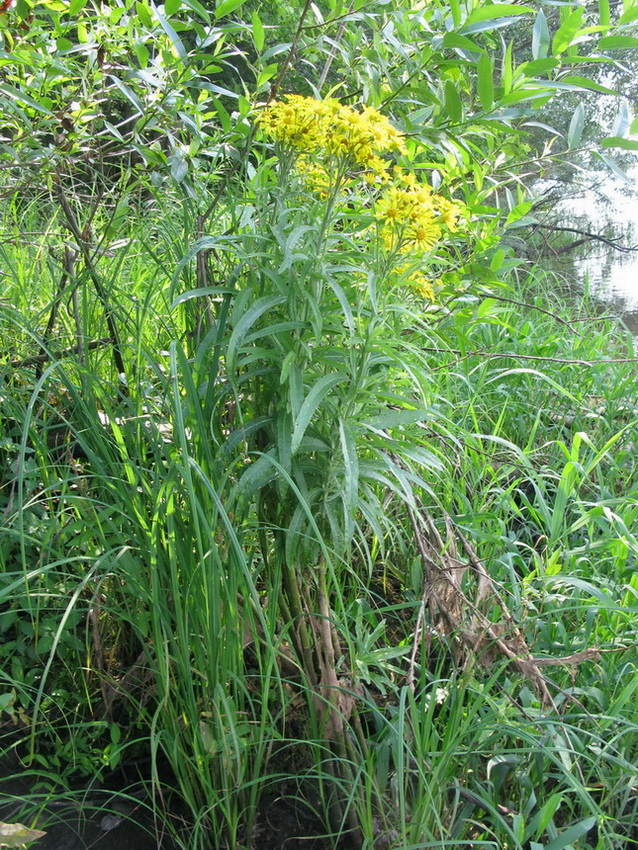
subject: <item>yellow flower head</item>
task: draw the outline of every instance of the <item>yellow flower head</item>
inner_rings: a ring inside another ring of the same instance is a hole
[[[346,160],[375,174],[385,174],[387,164],[380,155],[392,151],[404,153],[406,149],[402,136],[381,113],[367,106],[360,110],[342,104],[334,98],[319,100],[298,95],[286,95],[282,101],[276,101],[265,108],[258,120],[265,132],[273,138],[296,151],[310,154],[327,155]]]
[[[399,283],[403,284],[427,301],[434,302],[436,298],[432,280],[427,277],[424,273],[417,269],[406,274],[406,266],[400,266],[394,270],[399,276]]]
[[[394,169],[392,174],[393,182],[382,194],[375,205],[374,215],[381,227],[381,235],[388,250],[398,250],[402,253],[415,251],[420,252],[431,250],[440,239],[444,228],[453,231],[457,229],[462,210],[460,206],[434,193],[427,184],[419,183],[414,174]]]

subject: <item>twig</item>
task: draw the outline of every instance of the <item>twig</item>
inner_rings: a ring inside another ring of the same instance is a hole
[[[638,246],[625,246],[620,244],[616,241],[595,233],[576,228],[554,225],[545,225],[537,223],[528,225],[534,229],[539,229],[548,230],[552,232],[564,232],[573,233],[584,238],[563,249],[559,249],[558,252],[567,250],[568,248],[572,248],[590,239],[601,242],[615,249],[624,253],[628,253],[638,251]]]
[[[564,319],[553,312],[543,308],[541,308],[536,305],[497,295],[490,292],[491,293],[486,293],[486,297],[490,299],[496,300],[501,302],[513,304],[518,306],[537,311],[549,316],[559,323],[564,325],[573,331],[572,322]],[[580,334],[576,331],[579,336]]]
[[[93,283],[95,290],[104,310],[105,318],[113,347],[113,357],[118,374],[125,379],[126,373],[121,347],[112,309],[109,304],[107,295],[94,265],[88,241],[79,226],[72,209],[63,191],[60,173],[55,174],[54,186],[69,229],[75,238],[82,254],[86,270]]]
[[[297,47],[301,34],[303,28],[303,24],[311,4],[311,0],[306,0],[299,21],[290,49],[283,63],[280,71],[270,91],[267,103],[271,103],[276,98],[283,79],[291,63],[292,59],[296,52]]]
[[[81,343],[56,352],[46,352],[42,354],[20,359],[20,357],[7,362],[10,367],[15,369],[44,363],[50,360],[60,359],[75,354],[80,354],[82,347]],[[91,340],[83,346],[85,350],[93,350],[102,346],[111,344],[114,340],[110,337]]]
[[[498,353],[482,350],[475,350],[465,353],[457,349],[442,349],[434,347],[421,347],[421,350],[440,354],[447,353],[461,356],[454,362],[457,363],[474,356],[479,356],[494,359],[509,359],[528,360],[559,363],[576,366],[592,367],[615,363],[633,363],[638,362],[638,357],[604,359],[591,361],[576,359],[557,358],[545,356],[504,353]],[[448,363],[432,367],[431,372],[447,368],[455,364]]]
[[[317,84],[317,90],[320,93],[328,75],[331,66],[336,54],[339,43],[343,35],[348,17],[352,12],[354,8],[354,0],[351,1],[348,12],[342,19],[335,38],[325,63]]]

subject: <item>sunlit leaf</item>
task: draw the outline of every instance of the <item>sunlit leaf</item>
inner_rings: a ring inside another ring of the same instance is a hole
[[[584,126],[584,122],[585,116],[583,104],[579,103],[577,106],[571,119],[568,131],[567,138],[568,147],[571,149],[577,146],[581,138]]]
[[[7,847],[14,848],[21,847],[37,840],[45,836],[47,833],[41,830],[28,828],[20,823],[7,823],[0,821],[0,847]]]
[[[502,3],[495,3],[491,5],[479,6],[470,13],[464,23],[464,26],[469,26],[476,23],[491,21],[504,17],[518,16],[533,12],[532,8],[527,6],[521,5]]]
[[[550,35],[546,17],[541,9],[537,14],[532,33],[532,55],[534,60],[546,59],[550,44]]]
[[[598,49],[604,50],[623,49],[635,49],[638,45],[638,37],[619,35],[604,37],[600,39],[597,45]]]
[[[572,44],[573,40],[580,28],[584,13],[584,7],[579,7],[570,14],[559,28],[555,34],[552,43],[552,51],[554,55],[558,55],[566,50]]]
[[[492,107],[494,98],[493,73],[492,63],[487,53],[483,52],[479,60],[477,68],[477,88],[481,105],[486,112]]]
[[[232,13],[241,7],[246,0],[222,0],[217,5],[215,11],[215,17],[217,20]]]
[[[620,137],[608,137],[603,139],[601,143],[603,147],[610,148],[618,148],[633,151],[638,151],[638,141],[634,141]]]

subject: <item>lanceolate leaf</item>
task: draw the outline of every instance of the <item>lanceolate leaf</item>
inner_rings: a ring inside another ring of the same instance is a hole
[[[218,19],[230,14],[240,8],[243,4],[245,0],[222,0],[218,2],[215,11],[215,18]]]
[[[344,464],[344,477],[345,485],[343,495],[347,525],[350,525],[354,516],[357,504],[359,485],[359,472],[358,459],[355,440],[351,429],[348,423],[342,420],[339,424],[339,434]],[[346,536],[351,536],[349,530]]]
[[[584,108],[581,102],[577,106],[571,119],[567,137],[568,145],[570,149],[577,146],[581,138],[584,126]]]
[[[540,9],[535,21],[532,33],[532,55],[534,60],[543,59],[547,57],[550,44],[550,35],[546,17],[543,11]]]
[[[590,817],[572,826],[565,830],[556,838],[546,845],[546,850],[563,850],[592,829],[596,823],[596,817]]]
[[[321,403],[334,387],[346,379],[346,375],[342,374],[328,374],[319,379],[309,392],[301,406],[294,425],[292,440],[291,450],[293,454],[298,450],[302,439],[317,409]]]
[[[638,141],[634,141],[620,137],[608,137],[602,140],[602,146],[609,148],[619,148],[634,151],[638,151]]]
[[[614,36],[604,37],[599,40],[597,47],[602,50],[623,49],[635,49],[638,45],[638,37],[618,35]]]
[[[520,5],[501,3],[495,3],[495,4],[478,7],[471,12],[464,23],[464,26],[495,20],[503,17],[518,16],[533,12],[531,7]]]
[[[610,88],[597,83],[585,77],[578,75],[571,75],[563,78],[562,83],[579,88],[598,92],[603,94],[614,95],[618,95],[618,92]]]
[[[552,48],[554,55],[558,55],[566,50],[572,43],[574,38],[580,27],[584,12],[584,7],[579,7],[571,13],[557,31],[552,42]]]
[[[268,296],[260,299],[251,306],[241,317],[237,323],[229,341],[226,356],[227,371],[231,374],[234,369],[238,349],[249,331],[264,313],[273,308],[281,304],[286,300],[284,296]]]
[[[459,95],[453,82],[449,80],[445,82],[445,108],[448,115],[453,123],[457,123],[461,121],[463,116],[463,107]]]
[[[485,111],[490,110],[493,104],[494,87],[493,86],[493,69],[488,53],[483,52],[478,62],[477,73],[478,71],[477,86],[478,92],[481,105]]]

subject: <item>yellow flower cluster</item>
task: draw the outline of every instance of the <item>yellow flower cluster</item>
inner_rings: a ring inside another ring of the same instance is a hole
[[[419,182],[413,173],[397,167],[389,169],[389,163],[381,156],[390,152],[407,153],[404,138],[381,113],[370,107],[353,108],[342,104],[334,98],[319,100],[299,95],[287,95],[280,101],[275,101],[263,110],[258,121],[265,133],[296,153],[295,166],[307,187],[322,199],[328,198],[337,173],[342,187],[352,183],[353,173],[344,181],[346,171],[355,171],[369,183],[385,187],[374,204],[373,215],[386,248],[402,266],[394,266],[392,274],[398,284],[407,286],[426,300],[432,301],[436,298],[431,280],[415,266],[420,254],[431,250],[441,238],[444,231],[456,231],[462,214],[462,207],[436,194],[427,184]]]
[[[415,270],[404,276],[406,270],[405,267],[398,267],[394,270],[401,276],[400,283],[407,286],[424,299],[432,302],[436,300],[432,280],[419,270]]]
[[[395,150],[402,153],[406,150],[402,135],[391,125],[387,118],[373,108],[365,106],[360,110],[344,105],[334,98],[319,100],[299,95],[287,95],[284,100],[274,102],[263,111],[258,120],[266,133],[278,141],[301,153],[312,154],[324,152],[340,159],[345,159],[376,174],[386,174],[386,164],[379,154]]]
[[[413,173],[402,174],[395,169],[394,182],[382,195],[375,205],[375,217],[381,224],[381,233],[388,250],[398,250],[404,253],[414,251],[426,251],[431,249],[441,237],[443,228],[453,231],[457,229],[461,211],[459,206],[434,193],[430,187],[417,181]]]

